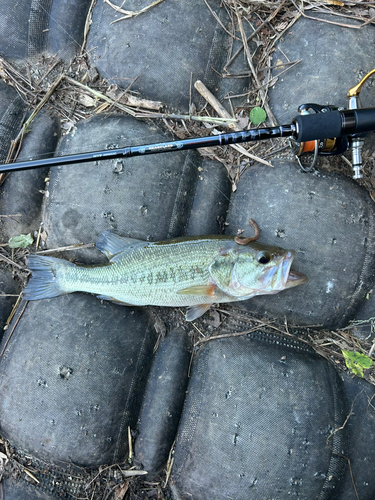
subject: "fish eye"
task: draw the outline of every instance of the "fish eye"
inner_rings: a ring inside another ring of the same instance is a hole
[[[262,264],[266,264],[270,262],[271,260],[271,255],[270,253],[266,251],[263,251],[258,254],[257,259],[258,263]]]

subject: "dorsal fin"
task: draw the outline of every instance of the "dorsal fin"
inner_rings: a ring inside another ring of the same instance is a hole
[[[96,243],[96,248],[103,253],[104,253],[109,260],[113,260],[116,256],[118,254],[127,250],[130,250],[137,246],[146,246],[151,243],[144,241],[127,237],[123,237],[111,232],[110,230],[105,230],[99,237]]]

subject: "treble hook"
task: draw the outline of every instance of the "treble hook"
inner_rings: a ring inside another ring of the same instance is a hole
[[[249,243],[258,239],[260,235],[260,231],[258,226],[256,222],[252,219],[250,218],[248,221],[249,223],[253,228],[255,232],[253,236],[245,238],[245,237],[240,236],[236,236],[234,239],[235,242],[240,245],[246,245]]]

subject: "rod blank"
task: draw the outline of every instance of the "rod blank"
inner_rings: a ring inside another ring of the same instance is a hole
[[[231,144],[248,142],[269,139],[279,137],[289,137],[295,134],[295,126],[292,124],[282,126],[263,128],[205,137],[157,143],[152,144],[92,152],[75,154],[71,155],[34,160],[24,161],[0,165],[0,173],[21,170],[45,167],[49,167],[83,163],[93,161],[127,158],[152,154],[162,153],[207,147],[222,146]]]
[[[74,164],[100,160],[124,158],[207,147],[219,146],[270,139],[280,137],[292,137],[298,142],[302,142],[365,133],[375,130],[375,108],[363,108],[354,110],[334,111],[296,116],[291,124],[229,133],[197,138],[173,141],[92,152],[43,159],[18,162],[0,165],[0,173],[42,167]]]

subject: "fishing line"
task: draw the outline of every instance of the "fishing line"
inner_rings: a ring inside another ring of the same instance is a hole
[[[60,30],[64,33],[79,47],[82,52],[82,56],[84,53],[87,57],[89,55],[88,51],[84,48],[82,46],[69,32],[65,30],[65,29],[40,2],[39,0],[34,0],[34,4],[36,2],[45,13],[56,25]],[[100,74],[104,76],[108,80],[114,79],[100,66],[100,63],[95,65],[100,70]],[[92,15],[93,11],[93,7],[95,6],[97,0],[92,0],[86,18],[87,22],[87,16]],[[61,53],[66,54],[66,50]]]
[[[57,27],[61,29],[61,31],[67,35],[76,45],[82,49],[82,47],[80,43],[68,32],[64,29],[64,28],[52,15],[40,2],[39,0],[34,0],[33,4],[34,3],[38,4],[39,6],[51,20],[55,23]],[[90,8],[89,13],[91,9],[91,5],[90,4]]]
[[[76,46],[80,48],[82,55],[89,56],[88,52],[57,20],[42,4],[39,0],[33,0],[40,8],[55,24],[67,37],[73,41]],[[249,214],[245,213],[243,209],[241,208],[225,193],[211,180],[209,174],[205,179],[209,185],[225,199],[228,203],[228,209],[231,204],[237,213],[244,216],[247,221]],[[101,67],[100,63],[96,65],[101,75],[108,80],[114,79]],[[87,13],[85,25],[86,24],[88,16],[93,16],[93,7],[95,6],[96,0],[92,0]],[[38,158],[48,157],[50,154],[56,152],[54,151],[39,154]],[[199,180],[201,173],[196,165],[195,167],[197,174]],[[219,165],[223,168],[227,168],[223,165]],[[67,50],[62,53],[66,55]],[[229,173],[227,170],[227,175],[229,179]],[[69,135],[68,131],[65,137]],[[83,119],[79,121],[85,120]]]

